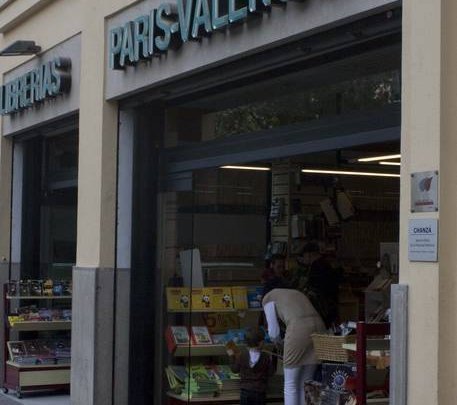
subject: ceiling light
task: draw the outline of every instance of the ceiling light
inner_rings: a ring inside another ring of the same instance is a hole
[[[41,51],[41,46],[36,45],[35,41],[18,40],[14,42],[10,45],[0,51],[0,56],[10,56],[31,55],[36,54]]]
[[[357,159],[358,162],[364,162],[381,161],[395,159],[400,159],[402,155],[398,154],[394,154],[396,155],[389,155],[370,157]]]
[[[358,176],[362,176],[385,177],[394,177],[399,178],[400,174],[387,173],[371,172],[363,172],[335,170],[308,169],[302,169],[302,173],[322,174],[341,175]]]
[[[246,170],[259,171],[270,171],[271,169],[267,167],[263,167],[247,166],[223,166],[220,168],[225,169]]]
[[[378,163],[381,165],[397,166],[401,166],[401,163],[399,162],[392,162],[382,161]]]

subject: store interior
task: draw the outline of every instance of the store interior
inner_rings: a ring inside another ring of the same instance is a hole
[[[196,301],[201,288],[208,290],[212,287],[231,288],[233,301],[236,293],[234,287],[244,286],[247,290],[248,307],[246,311],[220,312],[200,307],[198,301],[189,305],[188,314],[169,311],[166,326],[186,326],[192,335],[195,327],[206,327],[209,333],[205,344],[211,343],[215,347],[203,349],[190,338],[188,346],[168,349],[165,355],[165,366],[195,367],[228,364],[223,345],[237,337],[237,331],[247,330],[263,323],[259,303],[252,297],[262,289],[275,260],[283,261],[281,275],[290,287],[306,293],[309,268],[303,261],[303,248],[311,241],[319,246],[319,253],[331,267],[338,282],[338,308],[333,327],[349,321],[388,322],[390,302],[390,285],[398,280],[398,246],[399,180],[400,158],[398,142],[390,142],[243,164],[230,165],[194,171],[191,190],[168,193],[164,207],[164,223],[168,232],[162,247],[163,268],[169,271],[164,280],[168,286],[190,286],[192,299]],[[272,396],[282,397],[282,380],[280,370],[269,387]],[[167,386],[179,391],[179,383],[172,388],[169,380]],[[198,397],[197,393],[189,393],[189,399]]]
[[[330,322],[325,319],[329,333],[338,333],[347,322],[389,322],[390,285],[398,280],[399,202],[401,164],[398,115],[400,81],[394,58],[387,59],[384,67],[366,55],[337,69],[324,66],[338,75],[315,75],[303,70],[251,83],[240,87],[187,100],[167,110],[165,126],[163,184],[159,199],[159,234],[157,262],[163,282],[163,335],[155,339],[162,348],[163,394],[169,404],[194,403],[212,398],[216,401],[237,401],[240,385],[227,368],[230,361],[226,348],[234,342],[243,351],[246,332],[265,327],[261,305],[262,292],[270,276],[279,276],[287,287],[310,295],[311,273],[307,250],[313,245],[314,257],[326,262],[325,276],[320,276],[321,287],[333,285],[335,309]],[[388,397],[388,366],[376,375],[371,374],[368,383],[372,397]],[[271,403],[282,403],[284,384],[280,359],[275,374],[271,377],[267,393]],[[328,375],[342,375],[351,369],[323,367],[319,379],[320,390],[329,385]],[[198,384],[199,373],[216,376],[217,383]],[[323,306],[314,298],[314,307]],[[221,301],[230,301],[225,308]],[[270,352],[266,336],[265,345]]]

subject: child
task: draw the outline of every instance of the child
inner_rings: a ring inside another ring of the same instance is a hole
[[[227,350],[231,361],[231,368],[233,372],[240,373],[240,405],[264,405],[266,402],[266,392],[268,377],[274,373],[274,367],[271,358],[268,354],[261,351],[263,344],[263,334],[258,330],[251,330],[246,335],[247,350],[236,352],[232,350]]]

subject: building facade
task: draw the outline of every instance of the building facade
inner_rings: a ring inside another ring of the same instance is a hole
[[[0,44],[2,49],[19,40],[34,40],[42,49],[37,55],[1,57],[2,87],[0,155],[0,236],[1,280],[25,278],[72,278],[73,290],[71,401],[76,405],[167,403],[164,369],[176,361],[167,353],[164,334],[168,326],[188,321],[167,311],[165,287],[183,285],[198,287],[195,275],[203,262],[248,261],[257,272],[265,245],[285,246],[290,260],[295,231],[271,220],[270,206],[275,198],[290,198],[285,216],[301,215],[304,204],[295,212],[291,206],[317,192],[317,187],[339,189],[325,180],[313,181],[310,170],[327,168],[357,170],[353,160],[363,153],[401,154],[401,171],[385,170],[381,173],[400,178],[399,184],[388,178],[374,184],[345,181],[344,187],[377,199],[377,207],[361,202],[358,208],[376,214],[372,219],[340,227],[349,236],[365,230],[374,244],[352,237],[353,243],[368,254],[357,256],[360,263],[374,263],[378,242],[399,242],[398,285],[393,294],[391,401],[395,404],[452,404],[456,395],[453,350],[455,285],[454,154],[453,122],[454,86],[453,20],[457,11],[452,2],[435,0],[423,4],[388,0],[292,1],[207,2],[203,1],[91,1],[0,0]],[[409,260],[410,219],[439,220],[438,259],[427,262]],[[438,171],[440,182],[437,211],[420,213],[411,211],[411,174]],[[320,238],[352,264],[348,239],[336,239],[327,232]],[[236,174],[244,166],[266,168],[272,176]],[[221,270],[209,268],[203,275],[216,283],[228,282]],[[186,252],[197,248],[202,262],[197,266],[192,255],[186,282]],[[231,279],[247,280],[231,267]],[[288,184],[274,182],[287,172]],[[233,196],[219,190],[236,189]]]

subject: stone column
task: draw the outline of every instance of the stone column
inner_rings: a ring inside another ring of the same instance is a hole
[[[112,405],[113,381],[113,360],[115,291],[114,287],[116,203],[117,104],[104,102],[105,35],[104,28],[105,2],[83,1],[83,21],[81,59],[82,58],[79,135],[78,212],[77,263],[73,272],[72,380],[71,401],[73,405]]]

